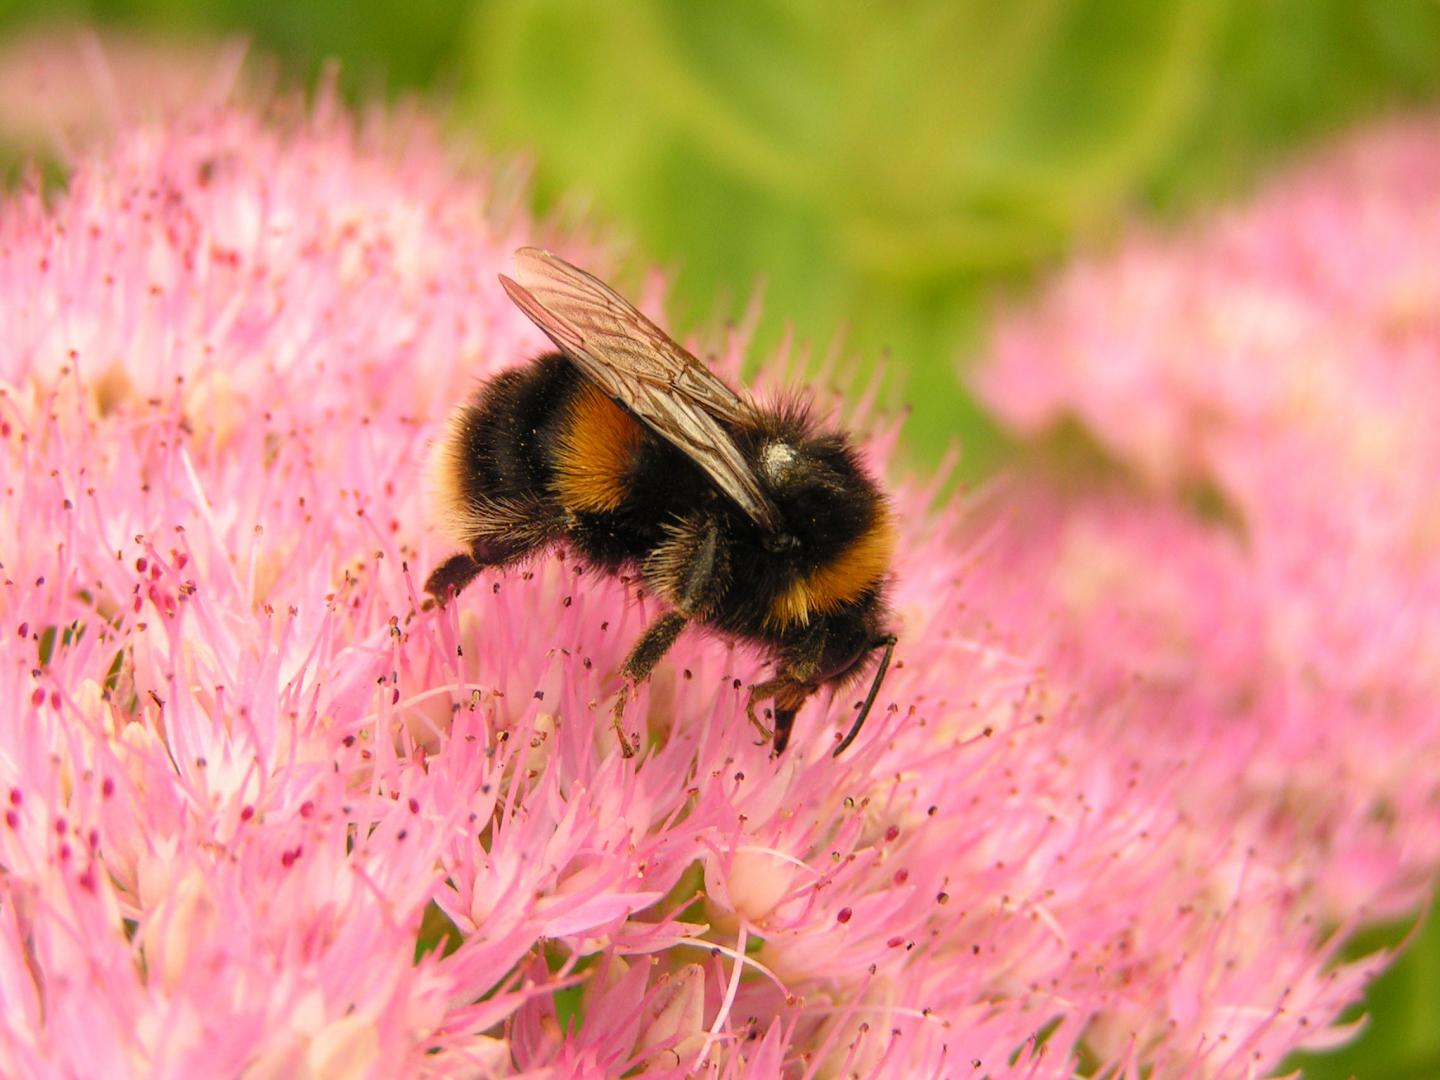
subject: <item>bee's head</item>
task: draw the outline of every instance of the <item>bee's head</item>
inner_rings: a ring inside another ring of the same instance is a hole
[[[856,715],[848,732],[832,753],[838,756],[855,739],[869,714],[886,676],[897,639],[894,632],[885,628],[887,613],[878,593],[871,593],[864,603],[827,617],[825,624],[825,643],[816,672],[805,683],[807,694],[826,685],[841,689],[855,684],[864,678],[874,656],[879,653],[879,662],[874,668],[864,700],[856,703]]]
[[[842,685],[857,673],[872,650],[883,650],[865,699],[860,703],[850,729],[831,754],[837,757],[855,740],[863,726],[875,702],[888,670],[897,639],[893,633],[887,633],[871,640],[861,654],[854,659],[846,670],[835,677]]]
[[[799,436],[775,435],[760,443],[756,455],[757,474],[778,510],[784,526],[765,540],[767,550],[790,558],[802,567],[813,568],[825,562],[865,531],[883,508],[878,490],[862,469],[852,448],[841,435]]]
[[[871,613],[863,610],[850,616],[832,617],[827,624],[828,636],[818,669],[809,682],[816,687],[832,685],[841,687],[850,685],[859,677],[875,641],[884,637],[885,632],[878,618],[870,617]],[[872,605],[879,615],[879,604]]]
[[[886,502],[844,434],[813,431],[793,416],[782,416],[749,447],[756,474],[778,513],[782,526],[760,538],[776,576],[767,622],[777,630],[795,630],[822,618],[850,617],[881,604],[880,599],[893,548],[893,529]],[[840,668],[849,657],[835,656],[824,668]],[[868,626],[861,639],[873,638],[878,629]],[[853,652],[861,648],[863,640],[855,641]]]

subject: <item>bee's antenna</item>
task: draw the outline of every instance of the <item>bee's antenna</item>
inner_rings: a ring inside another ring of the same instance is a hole
[[[848,732],[832,753],[832,757],[838,757],[857,737],[870,711],[887,672],[897,639],[894,634],[890,634],[872,643],[871,650],[884,646],[884,652],[866,698],[857,716]]]

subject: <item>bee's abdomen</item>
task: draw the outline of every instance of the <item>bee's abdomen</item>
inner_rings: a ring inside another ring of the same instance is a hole
[[[571,513],[605,514],[618,510],[629,496],[645,434],[639,423],[592,383],[581,381],[564,405],[564,416],[557,430],[557,441],[550,449],[550,487],[560,504]]]
[[[565,405],[548,449],[550,469],[549,492],[565,513],[567,535],[586,559],[597,566],[612,570],[638,563],[663,539],[665,526],[701,499],[708,488],[697,469],[684,455],[656,436],[594,384],[582,379]]]
[[[481,538],[493,543],[516,531],[509,523],[523,517],[528,537],[542,523],[554,535],[561,532],[595,565],[611,569],[640,561],[662,538],[666,523],[710,499],[712,488],[696,466],[679,451],[656,436],[557,353],[491,378],[452,418],[435,456],[434,483],[444,521],[454,540],[470,546]]]
[[[454,411],[433,460],[433,482],[443,521],[457,540],[468,543],[477,531],[476,522],[494,504],[510,502],[527,503],[548,499],[553,470],[550,451],[567,404],[582,383],[578,374],[565,358],[552,354],[524,367],[503,372],[488,380],[468,403]]]

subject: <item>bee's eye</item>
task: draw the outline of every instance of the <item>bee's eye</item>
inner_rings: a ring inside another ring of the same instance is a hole
[[[800,548],[800,541],[795,535],[788,533],[774,533],[766,536],[763,542],[764,546],[770,553],[783,554],[794,552]]]
[[[804,487],[793,492],[787,501],[787,511],[791,514],[790,521],[799,526],[799,531],[805,533],[813,527],[814,523],[832,516],[841,500],[832,482],[826,477],[816,477],[809,480]]]

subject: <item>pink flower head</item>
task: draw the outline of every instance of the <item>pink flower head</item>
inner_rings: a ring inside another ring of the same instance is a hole
[[[217,104],[242,95],[259,97],[257,72],[250,71],[243,42],[211,43],[112,29],[103,32],[50,22],[10,32],[0,47],[0,138],[11,147],[63,156],[91,139],[147,118],[178,113],[202,103]]]
[[[274,125],[242,110],[208,110],[167,125],[127,127],[75,168],[63,195],[15,197],[0,212],[0,657],[0,1071],[8,1075],[394,1075],[1071,1076],[1083,1059],[1128,1075],[1230,1075],[1273,1068],[1293,1046],[1324,1042],[1373,967],[1332,967],[1335,941],[1357,917],[1414,902],[1435,859],[1425,834],[1404,831],[1435,807],[1406,775],[1399,721],[1377,729],[1379,758],[1346,756],[1347,736],[1390,701],[1418,711],[1426,687],[1388,682],[1389,667],[1356,661],[1374,707],[1312,687],[1295,661],[1339,644],[1295,634],[1285,616],[1311,587],[1174,509],[1124,500],[1069,506],[1041,490],[1016,491],[999,518],[937,510],[915,486],[894,491],[902,533],[894,593],[903,639],[874,716],[845,756],[829,756],[853,702],[823,696],[808,707],[784,757],[757,746],[743,706],[763,659],[744,646],[689,632],[632,705],[644,752],[622,758],[608,721],[618,665],[656,605],[627,583],[582,572],[563,552],[481,580],[446,610],[422,608],[416,582],[449,551],[429,522],[421,478],[429,441],[475,380],[533,356],[543,343],[494,283],[515,246],[541,240],[602,271],[603,259],[524,220],[485,178],[458,176],[428,135],[383,123],[359,133],[329,105]],[[1110,581],[1145,558],[1155,564],[1133,609],[1116,603]],[[869,445],[879,469],[895,436],[885,429]],[[733,368],[746,346],[739,335],[720,359]]]
[[[1306,513],[1314,527],[1340,528],[1361,551],[1400,557],[1405,575],[1432,559],[1436,537],[1429,480],[1440,461],[1434,418],[1440,377],[1431,361],[1440,278],[1432,253],[1440,236],[1440,124],[1432,118],[1396,124],[1356,136],[1272,182],[1253,203],[1218,215],[1173,238],[1138,231],[1108,255],[1080,261],[1055,282],[1036,309],[1001,321],[990,358],[975,379],[987,400],[1017,429],[1034,434],[1066,415],[1079,420],[1105,447],[1157,484],[1212,483],[1252,524],[1267,514],[1282,522]]]
[[[976,383],[998,412],[1025,435],[1073,418],[1148,490],[1067,507],[1063,527],[1046,518],[1025,526],[1024,581],[1050,581],[1063,600],[1056,624],[1066,662],[1111,688],[1138,674],[1167,704],[1148,707],[1145,736],[1188,751],[1189,812],[1221,815],[1235,836],[1251,834],[1256,851],[1292,852],[1279,880],[1310,920],[1341,926],[1410,912],[1428,896],[1440,862],[1440,801],[1433,780],[1440,755],[1440,540],[1430,488],[1440,459],[1440,384],[1433,361],[1440,325],[1424,314],[1437,282],[1434,253],[1440,222],[1440,126],[1421,119],[1359,135],[1276,180],[1250,204],[1173,237],[1132,235],[1111,256],[1084,261],[1061,275],[1033,308],[1004,319]],[[1218,519],[1203,525],[1190,506],[1197,491],[1219,507]],[[1134,515],[1169,520],[1136,532]]]

